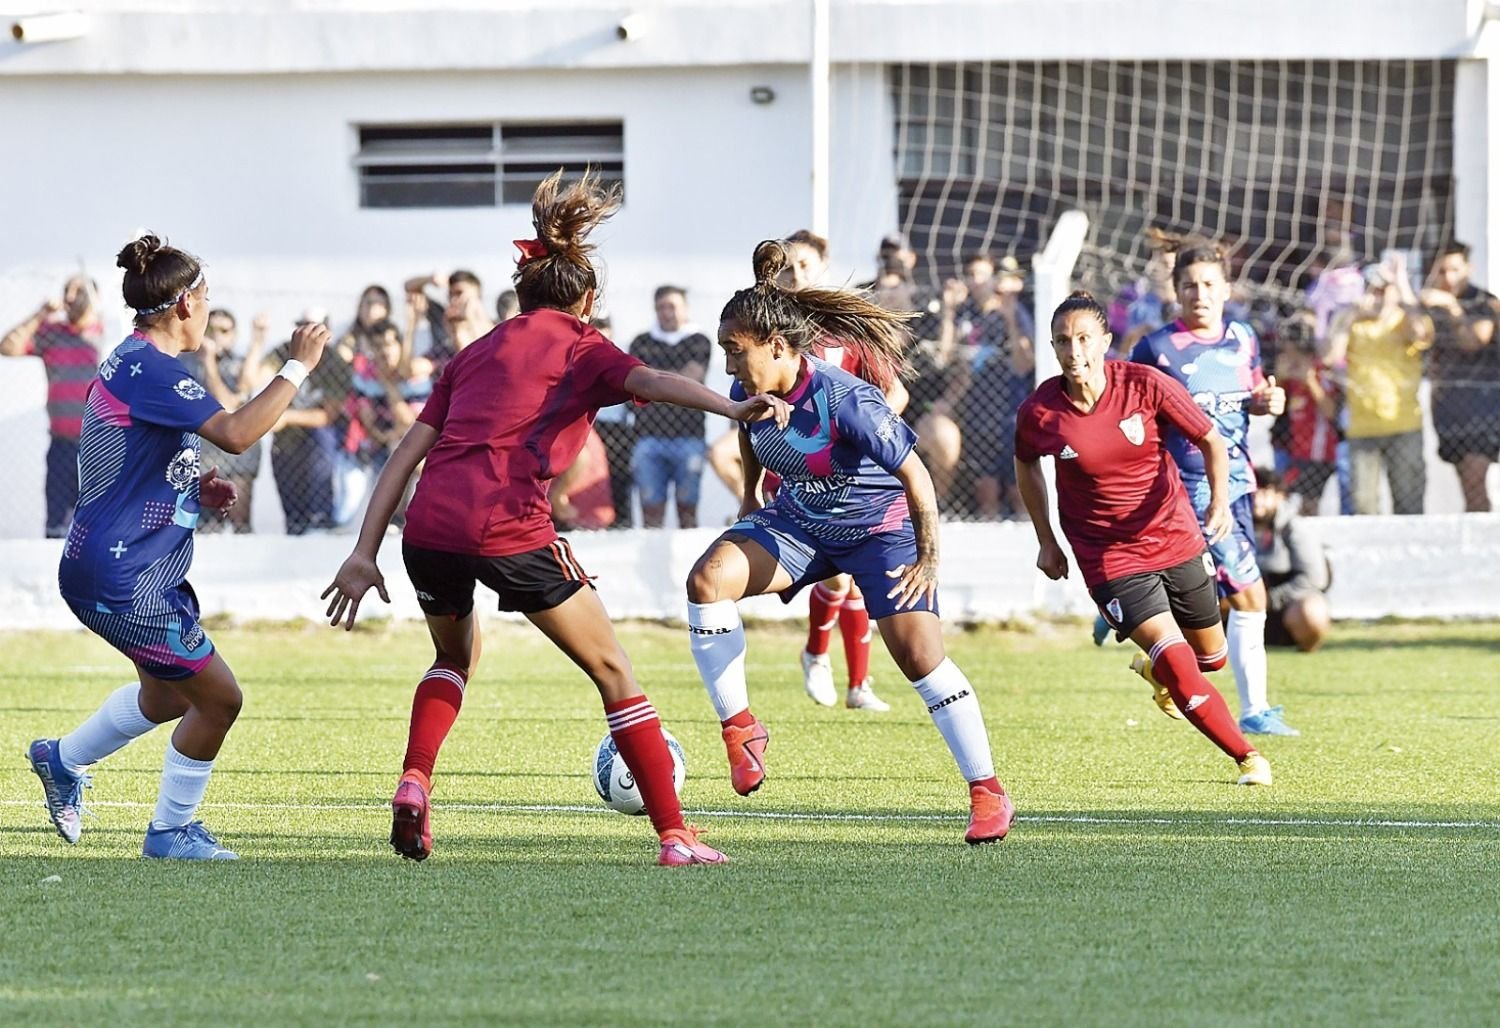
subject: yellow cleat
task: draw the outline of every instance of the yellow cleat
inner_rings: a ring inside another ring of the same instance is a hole
[[[1146,653],[1138,651],[1130,663],[1131,670],[1141,676],[1153,688],[1153,700],[1164,714],[1174,719],[1185,720],[1185,716],[1175,704],[1168,689],[1154,679],[1151,673],[1151,663]]]
[[[1268,786],[1272,785],[1272,772],[1270,764],[1266,758],[1257,752],[1253,751],[1242,760],[1238,762],[1238,768],[1241,773],[1237,781],[1238,785],[1259,785]]]

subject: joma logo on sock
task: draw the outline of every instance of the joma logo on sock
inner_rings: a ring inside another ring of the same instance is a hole
[[[929,714],[934,713],[940,709],[949,705],[971,694],[967,688],[958,693],[950,696],[935,704],[928,707]]]
[[[694,634],[706,635],[727,634],[734,630],[728,627],[714,628],[695,626],[689,625],[690,632]]]

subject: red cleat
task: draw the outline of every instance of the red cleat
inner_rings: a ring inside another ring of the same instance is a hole
[[[661,838],[661,849],[658,861],[658,865],[674,867],[704,864],[721,864],[729,862],[729,857],[699,841],[697,837],[697,829],[690,826],[684,829],[666,831]]]
[[[432,851],[432,838],[430,829],[428,795],[420,783],[411,778],[402,778],[392,802],[393,818],[390,842],[397,853],[406,858],[418,861],[426,859]]]
[[[977,783],[970,788],[971,814],[964,840],[971,845],[996,842],[1006,837],[1014,815],[1012,801],[1003,791],[996,793]]]
[[[761,786],[765,777],[764,754],[769,738],[768,730],[757,720],[752,719],[752,723],[749,727],[723,726],[722,735],[726,747],[732,787],[739,795],[748,796]]]

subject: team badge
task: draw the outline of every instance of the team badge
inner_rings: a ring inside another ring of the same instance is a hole
[[[181,492],[189,488],[199,478],[199,450],[193,447],[184,447],[170,462],[166,471],[166,479],[175,490]]]
[[[190,378],[183,378],[174,387],[175,392],[184,400],[194,401],[203,398],[206,394],[205,388],[198,382]]]
[[[1145,433],[1144,424],[1140,412],[1118,422],[1118,426],[1127,440],[1134,445],[1140,446],[1145,441]]]

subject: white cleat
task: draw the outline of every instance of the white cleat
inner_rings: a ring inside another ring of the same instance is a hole
[[[873,678],[867,678],[862,684],[847,691],[846,706],[850,709],[857,709],[878,712],[886,712],[891,709],[889,704],[882,700],[873,692],[872,684]]]
[[[815,655],[805,651],[801,654],[801,663],[804,675],[804,689],[809,698],[820,705],[833,708],[837,702],[837,696],[829,654]]]

